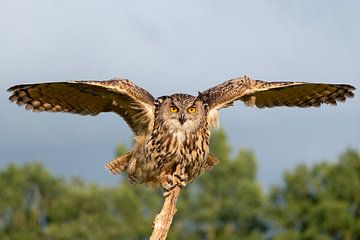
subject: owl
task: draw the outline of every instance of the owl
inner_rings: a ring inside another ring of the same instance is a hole
[[[258,80],[253,80],[245,76],[226,81],[205,91],[201,92],[196,96],[181,93],[155,98],[148,92],[126,79],[117,78],[107,81],[75,81],[16,85],[7,90],[12,93],[8,100],[35,112],[65,112],[84,115],[96,115],[103,112],[114,112],[121,116],[127,123],[133,132],[135,141],[131,150],[106,164],[106,168],[113,174],[126,172],[131,183],[138,184],[143,183],[156,187],[161,187],[168,191],[176,186],[184,187],[200,174],[210,169],[218,163],[218,159],[209,152],[210,129],[218,127],[219,123],[218,114],[220,109],[232,106],[234,102],[239,100],[244,102],[246,106],[255,106],[259,108],[268,108],[280,106],[297,107],[318,107],[322,104],[336,105],[338,101],[344,101],[348,97],[353,97],[355,89],[352,85],[297,82],[269,82]]]

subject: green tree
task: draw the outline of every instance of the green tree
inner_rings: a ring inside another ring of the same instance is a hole
[[[277,231],[274,238],[275,239],[360,239],[360,157],[359,153],[353,150],[348,150],[340,156],[339,161],[334,163],[325,162],[317,164],[311,168],[303,164],[298,166],[294,171],[284,173],[284,185],[275,187],[271,190],[269,213]]]
[[[21,167],[11,164],[7,168],[0,172],[0,239],[42,239],[44,236],[44,231],[46,220],[46,210],[57,198],[63,194],[64,190],[64,182],[62,178],[55,178],[38,163],[26,164]]]
[[[151,193],[149,189],[143,189],[136,186],[130,186],[127,184],[120,184],[119,186],[107,188],[104,187],[100,188],[94,185],[73,185],[69,186],[67,194],[61,196],[49,211],[49,218],[51,221],[46,230],[47,235],[53,239],[144,239],[150,234],[152,221],[155,209],[159,206],[153,206],[152,197],[156,193]]]
[[[254,154],[248,150],[240,150],[235,157],[231,157],[231,149],[223,130],[213,132],[211,139],[211,152],[221,160],[218,165],[195,180],[182,190],[178,203],[178,210],[169,234],[169,239],[290,239],[360,239],[360,154],[352,149],[342,154],[337,162],[323,162],[310,167],[303,164],[284,174],[284,184],[273,187],[267,198],[263,193],[256,179],[257,166]],[[130,185],[124,177],[119,179],[118,186],[106,187],[87,183],[78,178],[67,181],[60,177],[54,177],[39,163],[32,163],[19,166],[12,164],[0,171],[0,239],[50,239],[54,240],[71,239],[147,239],[150,234],[153,219],[161,207],[163,199],[160,189],[152,189],[143,185]],[[120,145],[116,154],[124,153],[128,149]]]

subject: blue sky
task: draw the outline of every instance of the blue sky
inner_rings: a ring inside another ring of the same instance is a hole
[[[67,176],[79,175],[88,180],[104,184],[116,183],[119,178],[109,175],[103,165],[113,157],[115,146],[119,143],[130,143],[132,136],[124,121],[115,114],[102,114],[96,117],[86,117],[68,114],[33,113],[8,102],[6,89],[13,84],[69,80],[104,80],[119,76],[127,77],[156,96],[180,92],[193,94],[229,79],[246,74],[252,78],[273,81],[296,81],[348,83],[360,88],[360,29],[360,2],[327,0],[311,1],[164,1],[109,1],[80,0],[74,1],[24,0],[0,1],[0,113],[0,168],[11,162],[19,163],[40,160],[54,173]],[[264,186],[280,182],[282,172],[302,162],[310,164],[324,159],[335,160],[348,146],[360,150],[360,97],[356,97],[336,107],[324,106],[319,109],[305,109],[287,108],[265,109],[247,108],[240,102],[233,107],[221,111],[221,126],[225,128],[235,152],[242,147],[253,149],[257,156],[259,168],[258,178]]]

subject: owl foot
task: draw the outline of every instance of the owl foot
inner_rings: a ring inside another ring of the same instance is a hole
[[[187,185],[188,179],[188,178],[185,172],[185,168],[180,166],[181,165],[177,165],[176,170],[172,175],[168,174],[164,176],[162,183],[162,187],[164,188],[164,194],[163,192],[164,197],[167,197],[168,196],[170,191],[177,186],[178,186],[181,188],[185,187]]]
[[[186,186],[187,184],[187,176],[184,174],[179,175],[179,174],[174,173],[173,177],[176,179],[176,182],[179,187],[181,187],[181,188]]]
[[[174,181],[174,177],[172,175],[168,174],[163,177],[162,186],[164,189],[164,194],[170,191],[177,186],[177,183]]]
[[[181,188],[186,186],[188,181],[188,177],[186,173],[185,172],[185,167],[180,165],[181,164],[177,165],[176,170],[173,174],[174,177],[176,178],[178,186],[181,187]]]

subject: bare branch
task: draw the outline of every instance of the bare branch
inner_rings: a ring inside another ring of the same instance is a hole
[[[162,210],[161,211],[156,217],[153,224],[153,231],[150,240],[162,240],[166,239],[171,224],[174,216],[177,210],[176,207],[176,203],[181,189],[178,185],[168,192],[167,191],[167,195],[165,198]]]

